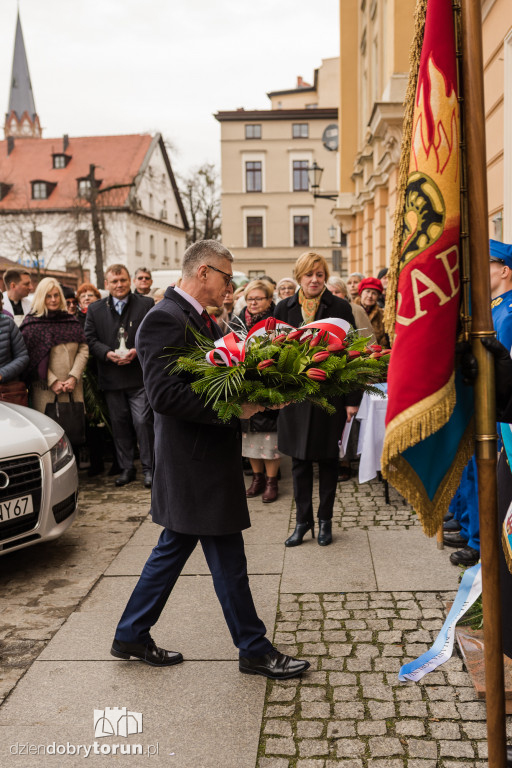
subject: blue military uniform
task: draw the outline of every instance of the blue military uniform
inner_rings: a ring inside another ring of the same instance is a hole
[[[468,546],[475,550],[480,551],[478,500],[478,488],[475,456],[473,456],[464,470],[459,487],[450,505],[450,510],[461,527],[461,536],[467,540]],[[512,289],[495,298],[491,303],[493,324],[499,341],[510,351],[512,351]],[[490,260],[498,262],[512,269],[512,246],[490,239]]]
[[[510,290],[492,300],[492,313],[493,325],[495,329],[498,340],[510,351],[512,350],[512,290]]]

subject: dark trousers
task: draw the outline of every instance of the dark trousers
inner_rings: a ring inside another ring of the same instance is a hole
[[[296,505],[296,523],[303,523],[313,519],[313,505],[312,501],[313,485],[313,461],[299,459],[292,457],[292,471],[294,494]],[[321,460],[317,462],[319,467],[319,489],[320,501],[318,509],[318,520],[332,520],[338,477],[338,458]]]
[[[154,441],[153,413],[148,401],[144,388],[129,388],[131,389],[109,390],[105,391],[105,397],[108,407],[114,444],[119,465],[122,470],[131,470],[134,463],[136,442],[138,440],[141,463],[144,472],[152,472]]]
[[[265,636],[266,629],[256,612],[250,589],[242,534],[238,533],[221,536],[202,536],[177,533],[164,528],[157,544],[146,562],[139,580],[129,600],[116,630],[116,639],[125,642],[146,643],[150,636],[150,629],[157,621],[186,562],[200,540],[207,563],[213,578],[214,587],[235,646],[239,649],[239,655],[245,657],[261,656],[269,652],[273,646]]]

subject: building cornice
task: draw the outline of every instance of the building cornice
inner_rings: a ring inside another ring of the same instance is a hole
[[[252,111],[241,110],[229,111],[220,111],[214,114],[215,119],[221,122],[275,121],[291,120],[295,119],[308,120],[338,119],[338,108],[315,108],[307,109],[303,109],[252,110]]]

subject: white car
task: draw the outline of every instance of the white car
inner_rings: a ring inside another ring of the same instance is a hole
[[[63,430],[56,422],[39,412],[26,407],[0,402],[0,555],[37,543],[57,538],[71,525],[77,515],[78,477],[75,459],[71,445]]]

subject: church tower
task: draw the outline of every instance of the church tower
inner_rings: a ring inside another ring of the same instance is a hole
[[[42,138],[42,132],[38,116],[36,112],[34,99],[19,14],[18,11],[10,92],[9,105],[4,124],[5,138],[11,136],[15,138]]]

